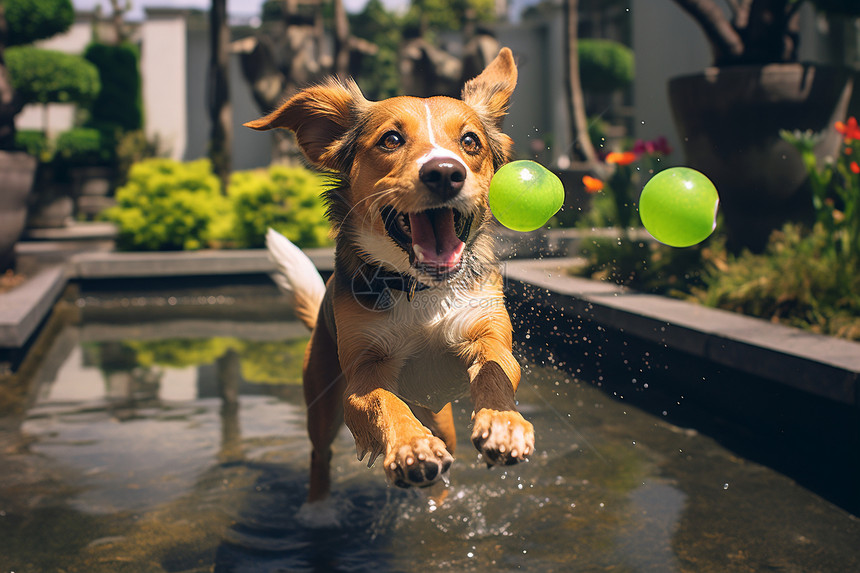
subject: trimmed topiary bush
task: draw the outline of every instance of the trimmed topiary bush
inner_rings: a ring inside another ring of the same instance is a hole
[[[24,150],[30,155],[36,157],[42,162],[50,161],[53,152],[49,141],[44,131],[38,130],[17,130],[15,140],[16,148]]]
[[[235,218],[233,235],[237,246],[244,248],[264,247],[266,229],[271,227],[280,232],[300,247],[316,247],[329,244],[329,225],[325,213],[325,207],[320,194],[325,182],[323,177],[306,169],[274,166],[266,170],[258,170],[233,173],[228,194],[232,202]]]
[[[55,144],[55,158],[72,165],[96,165],[108,163],[115,158],[115,140],[107,134],[103,133],[96,129],[88,128],[74,128],[58,135]]]
[[[8,29],[5,43],[7,47],[26,44],[67,31],[74,21],[74,8],[70,0],[3,0]]]
[[[634,56],[632,50],[623,44],[609,40],[584,38],[579,40],[579,53],[580,73],[582,80],[582,86],[585,91],[593,91],[608,92],[628,87],[634,79]]]
[[[88,125],[102,129],[114,126],[124,131],[139,130],[142,126],[143,112],[138,48],[130,44],[112,45],[93,43],[88,46],[83,57],[97,68],[102,87],[91,107],[91,115]]]
[[[28,45],[7,49],[4,54],[13,87],[25,103],[75,103],[86,104],[94,100],[98,94],[101,87],[97,68],[81,57],[57,51],[40,49]]]
[[[136,164],[130,170],[128,183],[116,191],[117,205],[104,212],[104,218],[117,224],[119,229],[118,247],[124,250],[196,250],[207,246],[213,237],[213,222],[229,215],[229,204],[221,194],[219,179],[213,174],[210,162],[206,159],[185,163],[169,159],[149,159]]]

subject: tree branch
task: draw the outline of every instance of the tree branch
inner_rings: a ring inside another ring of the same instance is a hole
[[[714,64],[718,65],[726,61],[743,54],[744,50],[743,40],[718,4],[712,0],[673,0],[676,4],[696,21],[702,29],[712,48],[714,60]],[[744,0],[738,7],[741,12],[748,2]]]

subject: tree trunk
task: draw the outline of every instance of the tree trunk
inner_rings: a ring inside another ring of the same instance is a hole
[[[5,15],[4,3],[0,0],[0,149],[7,150],[14,148],[16,130],[14,120],[15,116],[20,112],[23,106],[12,85],[5,63],[4,54],[7,35],[7,26]]]
[[[605,175],[589,136],[587,119],[579,69],[578,42],[578,0],[565,0],[566,31],[567,81],[571,130],[574,136],[574,144],[573,149],[601,176]]]
[[[215,172],[222,184],[222,193],[226,194],[228,182],[232,167],[232,111],[230,103],[229,84],[229,30],[227,18],[226,0],[212,0],[210,15],[210,56],[209,79],[209,109],[211,124],[209,147],[209,156]]]
[[[338,77],[345,78],[349,75],[350,46],[349,43],[350,36],[349,23],[345,9],[342,0],[334,0],[335,53],[334,64],[334,72]]]

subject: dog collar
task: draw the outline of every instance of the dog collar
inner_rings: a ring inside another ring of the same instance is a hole
[[[412,276],[384,269],[380,266],[361,265],[352,280],[352,290],[355,295],[365,296],[376,298],[383,308],[389,305],[382,301],[391,301],[389,291],[394,290],[406,292],[408,302],[412,300],[416,292],[423,291],[431,287],[417,280]]]

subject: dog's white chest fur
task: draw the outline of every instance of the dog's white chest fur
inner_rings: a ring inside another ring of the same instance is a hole
[[[406,402],[426,407],[436,412],[450,402],[469,394],[469,377],[467,360],[456,353],[466,342],[466,328],[476,320],[475,313],[481,313],[491,301],[478,297],[473,293],[461,294],[452,290],[432,289],[417,294],[415,300],[409,301],[404,296],[389,312],[396,334],[402,342],[395,351],[396,358],[402,361],[402,368],[393,388],[388,388]]]

